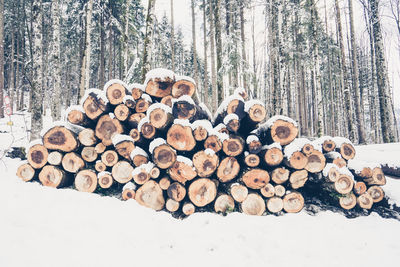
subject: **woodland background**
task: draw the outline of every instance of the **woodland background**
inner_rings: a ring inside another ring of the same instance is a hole
[[[395,106],[393,98],[400,93],[397,85],[400,75],[394,67],[400,57],[400,0],[174,0],[0,0],[0,117],[4,116],[3,95],[9,95],[13,112],[32,112],[31,138],[36,138],[42,126],[42,116],[46,110],[50,110],[54,119],[60,119],[61,111],[70,105],[78,103],[86,88],[101,88],[110,79],[118,78],[128,83],[143,82],[145,73],[152,68],[160,67],[172,69],[177,73],[193,77],[196,81],[200,98],[212,111],[237,87],[245,87],[252,97],[265,102],[269,115],[281,114],[289,116],[300,122],[301,136],[339,135],[346,136],[357,143],[399,142],[399,118],[394,115],[400,113],[399,105]]]

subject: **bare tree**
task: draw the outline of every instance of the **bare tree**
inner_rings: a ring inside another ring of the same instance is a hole
[[[142,79],[144,82],[146,73],[150,70],[151,62],[150,63],[151,55],[152,41],[152,37],[154,22],[155,0],[148,0],[148,4],[146,22],[146,30],[144,42],[144,48],[142,66]]]
[[[173,0],[170,0],[171,16],[171,58],[172,70],[175,71],[175,44],[174,27],[174,4]]]
[[[52,3],[52,15],[51,13],[52,18],[53,30],[52,51],[53,71],[52,69],[53,83],[53,98],[51,102],[52,104],[52,118],[55,120],[59,120],[61,116],[61,80],[60,57],[60,17],[59,0],[54,0]]]
[[[209,104],[208,95],[208,86],[209,88],[208,81],[208,58],[207,51],[208,47],[207,36],[207,29],[206,10],[206,0],[203,0],[203,32],[204,52],[204,93],[203,97],[205,105],[209,108],[210,108]]]
[[[4,83],[4,0],[0,0],[0,118],[4,117],[3,97]]]

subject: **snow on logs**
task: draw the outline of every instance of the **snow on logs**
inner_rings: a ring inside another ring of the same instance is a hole
[[[135,83],[128,85],[118,80],[111,80],[105,84],[103,90],[89,89],[81,100],[81,105],[70,106],[66,111],[65,122],[58,122],[41,132],[42,139],[32,142],[26,149],[27,160],[17,169],[17,175],[24,181],[39,180],[43,185],[57,188],[73,186],[79,191],[88,192],[114,193],[118,189],[123,200],[135,199],[139,204],[157,210],[165,210],[178,216],[187,216],[197,211],[211,211],[224,214],[235,211],[251,215],[294,213],[301,211],[305,204],[305,194],[313,194],[312,197],[325,196],[323,201],[329,201],[347,211],[357,206],[364,209],[370,209],[385,197],[382,187],[387,181],[379,165],[355,161],[355,148],[347,138],[325,136],[314,140],[298,137],[298,125],[293,119],[283,116],[274,116],[266,120],[267,110],[260,100],[249,100],[246,91],[241,87],[223,101],[213,117],[205,105],[197,102],[196,83],[190,77],[180,76],[169,70],[155,69],[147,74],[144,84]],[[308,190],[309,183],[317,184],[317,191]]]

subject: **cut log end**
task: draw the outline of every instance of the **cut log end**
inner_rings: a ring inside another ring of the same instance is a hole
[[[168,126],[172,120],[171,114],[166,112],[162,109],[161,108],[157,108],[153,110],[152,110],[149,116],[149,120],[152,125],[156,128],[158,129],[162,129]]]
[[[383,190],[380,186],[370,186],[372,187],[368,188],[367,193],[371,196],[374,203],[376,203],[382,201],[385,195],[384,191]]]
[[[261,187],[260,192],[264,197],[269,198],[273,197],[275,194],[275,187],[270,183],[266,184],[262,189]]]
[[[94,147],[84,147],[82,150],[81,155],[83,160],[85,160],[87,162],[93,162],[97,159],[98,155]]]
[[[357,204],[360,208],[367,209],[371,209],[374,202],[372,197],[367,192],[357,197]]]
[[[232,157],[228,157],[224,159],[223,159],[219,165],[217,171],[217,176],[220,181],[224,183],[224,182],[228,182],[235,178],[239,173],[240,169],[240,166],[236,158]]]
[[[244,158],[245,164],[249,167],[257,167],[260,163],[260,159],[258,155],[254,154],[247,154],[249,155],[245,156],[245,160]]]
[[[170,212],[175,212],[179,209],[180,205],[180,203],[179,202],[172,199],[168,199],[166,202],[166,206],[165,204],[166,209]]]
[[[385,185],[386,183],[386,178],[381,168],[377,167],[375,167],[372,171],[372,175],[370,178],[364,179],[364,183],[365,182],[369,185]]]
[[[160,179],[159,184],[160,188],[163,190],[167,190],[169,187],[171,183],[170,179],[168,177],[164,177]]]
[[[152,96],[159,98],[161,98],[171,94],[173,82],[172,80],[164,81],[155,81],[151,80],[147,82],[146,89],[145,88],[146,93]]]
[[[234,157],[240,155],[243,151],[244,147],[244,143],[242,139],[239,137],[230,137],[230,138],[224,141],[223,142],[223,150],[226,155]]]
[[[106,102],[105,104],[104,100],[99,97],[93,93],[88,96],[83,104],[83,108],[87,117],[93,120],[95,120],[108,110],[108,108]]]
[[[27,154],[27,158],[28,162],[33,168],[38,169],[43,168],[41,167],[45,166],[48,161],[48,156],[49,154],[47,149],[44,145],[38,144],[35,145],[29,148],[29,150]]]
[[[182,207],[182,211],[184,215],[189,216],[195,213],[196,208],[192,203],[188,202],[189,203],[185,203]]]
[[[134,169],[129,162],[125,161],[118,161],[112,168],[112,175],[115,180],[119,183],[124,184],[130,181],[133,177],[132,173]]]
[[[269,212],[274,213],[278,213],[283,210],[284,203],[282,198],[280,197],[273,197],[269,199],[268,198],[267,204],[267,208]]]
[[[349,194],[342,196],[339,199],[339,204],[343,209],[348,210],[349,210],[355,207],[357,203],[357,199],[355,195],[353,193],[349,193]]]
[[[367,191],[367,187],[365,183],[361,181],[359,181],[355,183],[354,186],[353,190],[356,195],[360,195],[363,194]]]
[[[282,162],[284,157],[281,149],[277,148],[271,148],[266,151],[264,155],[264,160],[268,166],[278,166]]]
[[[218,213],[222,213],[225,214],[231,212],[235,209],[235,204],[234,199],[230,196],[226,194],[222,194],[218,196],[214,204],[214,211]]]
[[[94,130],[90,128],[85,128],[78,134],[78,138],[81,144],[85,146],[92,146],[96,144],[97,142],[97,141]]]
[[[120,121],[124,121],[127,120],[130,115],[130,110],[128,106],[124,104],[120,104],[115,108],[114,113],[115,117]]]
[[[242,178],[242,179],[246,186],[252,189],[261,189],[269,183],[270,179],[268,172],[262,169],[252,169],[249,171],[245,172]]]
[[[85,163],[81,157],[77,154],[73,152],[72,152],[65,154],[62,160],[62,165],[63,169],[71,173],[76,173],[80,170],[84,168],[85,164]]]
[[[288,162],[287,162],[289,166],[290,167],[294,169],[299,170],[304,169],[308,163],[308,159],[306,155],[303,153],[299,151],[295,151],[288,160]]]
[[[256,215],[260,216],[265,212],[266,208],[265,202],[262,197],[257,194],[252,193],[248,195],[246,199],[241,203],[241,208],[243,212],[244,213],[250,215]]]
[[[203,207],[211,203],[216,198],[217,192],[216,184],[211,180],[206,178],[200,178],[202,179],[198,179],[191,183],[189,187],[188,194],[190,199],[192,203],[198,207]]]
[[[239,184],[232,184],[230,188],[230,193],[234,200],[240,203],[244,201],[247,198],[248,194],[248,189],[246,186]]]
[[[64,171],[57,167],[55,166],[47,165],[42,168],[42,169],[39,174],[39,179],[41,183],[45,186],[56,188],[59,188],[70,185],[70,181],[71,181]]]
[[[338,193],[343,194],[347,194],[351,192],[353,188],[354,183],[352,178],[346,175],[342,175],[335,181],[334,186],[335,189]]]
[[[97,186],[97,176],[95,172],[91,170],[81,170],[81,171],[77,173],[74,184],[76,189],[79,191],[83,192],[87,192],[91,193],[95,191]]]
[[[113,178],[111,174],[105,174],[98,178],[98,183],[101,188],[106,189],[110,188],[113,184]]]
[[[114,134],[122,134],[123,132],[123,128],[119,120],[115,119],[113,119],[107,114],[108,115],[104,115],[98,120],[95,131],[97,137],[101,140],[102,140],[103,144],[107,146],[112,145],[112,138]]]
[[[105,171],[107,167],[103,162],[99,161],[98,160],[95,164],[95,169],[97,172],[101,172]]]
[[[149,180],[136,191],[135,199],[139,204],[149,208],[151,208],[157,211],[163,209],[165,204],[165,200],[163,196],[163,192],[159,185],[155,181],[151,180]]]
[[[217,168],[219,164],[219,157],[215,154],[208,154],[204,151],[198,151],[193,157],[193,163],[196,170],[198,174],[198,176],[203,177],[208,177],[212,175],[215,171]]]
[[[48,131],[46,133],[43,137],[43,143],[46,148],[52,150],[59,150],[65,152],[69,152],[73,151],[78,148],[79,143],[75,133],[74,133],[68,129],[62,126],[58,126],[54,127]]]
[[[283,120],[277,119],[273,124],[270,129],[272,141],[280,143],[280,145],[286,145],[290,143],[297,137],[298,133],[298,129],[293,123]]]
[[[300,193],[296,192],[292,192],[284,196],[283,200],[284,204],[283,208],[286,212],[291,213],[295,213],[299,212],[303,209],[304,205],[304,199],[302,195]]]
[[[173,97],[178,98],[184,95],[193,96],[195,92],[195,86],[191,81],[185,80],[179,80],[173,84],[171,93]]]
[[[182,201],[185,198],[186,194],[186,188],[181,184],[177,182],[174,182],[169,186],[167,190],[167,194],[169,198],[174,200],[178,202]]]
[[[266,117],[266,110],[264,106],[259,104],[255,104],[249,109],[248,113],[251,120],[252,121],[258,123],[263,121]]]
[[[305,167],[306,170],[311,173],[315,173],[320,172],[324,169],[326,161],[326,159],[322,153],[318,151],[314,150],[307,155],[307,163]]]
[[[271,174],[271,180],[277,184],[282,184],[286,182],[289,178],[289,173],[290,173],[288,169],[282,168],[277,168],[273,170]]]
[[[204,148],[207,149],[211,149],[215,152],[217,153],[218,152],[222,149],[222,143],[219,138],[215,135],[210,135],[212,136],[208,136],[204,143]]]
[[[124,191],[123,189],[122,195],[122,199],[124,200],[135,199],[136,192],[132,189],[125,189]]]
[[[356,153],[355,149],[353,145],[348,143],[343,143],[340,148],[340,153],[344,159],[349,160],[354,158],[356,154]]]
[[[298,171],[292,172],[289,179],[292,189],[296,189],[300,188],[304,186],[308,179],[308,172],[306,170],[302,170]]]
[[[279,197],[283,197],[284,196],[286,192],[286,188],[282,185],[276,185],[274,188],[275,196]]]
[[[170,167],[168,172],[171,178],[172,179],[183,184],[193,179],[197,176],[197,172],[192,167],[183,162],[177,161]]]
[[[153,158],[154,162],[159,168],[163,169],[167,169],[173,165],[175,163],[177,155],[176,156],[176,151],[173,150],[169,145],[165,144],[159,146],[154,149],[153,154]]]
[[[325,140],[322,145],[322,148],[325,153],[331,152],[335,150],[336,146],[335,142],[332,140]]]
[[[26,181],[24,182],[30,181],[34,178],[35,174],[35,170],[34,169],[30,164],[26,163],[22,165],[17,169],[17,171],[16,175],[24,181]]]
[[[204,141],[208,136],[207,128],[206,130],[204,127],[200,126],[198,127],[193,131],[193,135],[196,141]]]
[[[131,152],[135,149],[135,146],[133,142],[131,141],[122,141],[114,146],[115,148],[115,149],[119,155],[128,160],[130,160],[130,156]]]
[[[168,131],[167,136],[167,143],[173,147],[175,149],[179,151],[190,151],[194,148],[196,144],[196,140],[194,139],[191,127],[187,126],[183,126],[179,124],[173,124]]]
[[[101,160],[106,166],[111,167],[115,165],[118,161],[118,153],[113,150],[108,150],[102,153]]]
[[[147,122],[145,122],[141,127],[141,136],[142,136],[147,139],[153,139],[155,137],[156,133],[156,129],[151,123]]]
[[[122,103],[124,98],[126,95],[126,89],[122,84],[118,83],[115,83],[106,88],[106,95],[108,99],[112,105],[117,105]]]
[[[60,165],[62,161],[63,155],[63,154],[57,151],[53,151],[48,154],[48,158],[47,160],[50,165]]]

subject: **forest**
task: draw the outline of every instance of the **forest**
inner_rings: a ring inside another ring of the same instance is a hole
[[[238,87],[243,87],[252,98],[264,101],[268,117],[275,115],[287,115],[300,123],[300,136],[346,135],[355,143],[363,144],[367,143],[398,142],[399,136],[393,99],[394,86],[390,79],[382,10],[392,20],[400,40],[400,0],[225,0],[77,0],[0,0],[0,118],[5,116],[3,100],[5,95],[9,96],[11,108],[14,112],[31,112],[31,139],[37,138],[42,127],[42,116],[46,110],[51,110],[52,117],[57,121],[67,106],[79,103],[86,89],[103,87],[108,80],[120,79],[127,83],[143,83],[145,73],[154,68],[166,68],[180,74],[190,76],[196,81],[198,96],[211,111],[215,111],[221,102]],[[189,33],[174,22],[178,16],[189,17]],[[156,11],[160,3],[169,8],[162,13]],[[355,11],[362,15],[363,20],[354,20]],[[187,10],[182,8],[182,2],[191,7]],[[365,35],[357,33],[361,28]],[[363,8],[355,10],[356,5]]]

